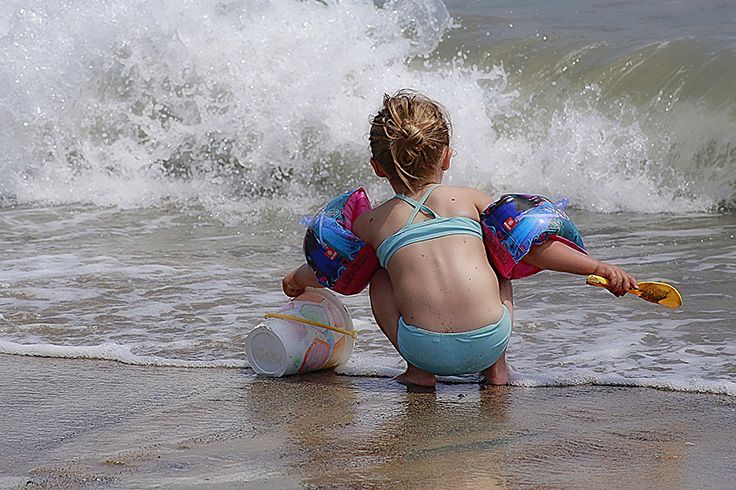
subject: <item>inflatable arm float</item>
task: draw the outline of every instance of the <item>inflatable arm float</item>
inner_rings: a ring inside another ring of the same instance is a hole
[[[489,206],[480,216],[484,242],[491,264],[502,277],[512,279],[527,277],[541,270],[524,262],[523,257],[535,246],[543,244],[548,240],[557,240],[586,254],[582,239],[576,227],[564,211],[567,205],[567,198],[555,203],[541,196],[522,194],[506,194]],[[347,192],[331,200],[312,217],[305,220],[306,230],[303,247],[307,263],[313,269],[320,284],[339,293],[348,295],[360,293],[368,284],[374,272],[380,267],[374,248],[357,237],[352,231],[353,222],[362,214],[373,209],[363,187]]]

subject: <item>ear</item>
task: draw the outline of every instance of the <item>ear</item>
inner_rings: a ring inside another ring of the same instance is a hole
[[[388,178],[388,177],[384,171],[375,159],[371,158],[370,163],[373,169],[376,176],[383,178]]]
[[[449,146],[447,146],[443,154],[441,168],[442,171],[447,171],[450,167],[450,163],[453,153],[453,149]]]

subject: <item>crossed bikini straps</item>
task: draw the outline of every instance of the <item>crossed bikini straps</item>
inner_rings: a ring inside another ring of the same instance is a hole
[[[403,194],[395,194],[395,197],[409,204],[414,207],[414,211],[406,222],[405,226],[411,225],[420,211],[429,214],[434,218],[442,218],[437,213],[427,206],[425,204],[431,194],[441,184],[431,184],[420,199],[419,202]]]
[[[385,268],[390,259],[397,251],[406,246],[415,243],[451,235],[464,234],[475,236],[482,239],[481,226],[479,222],[467,217],[443,217],[424,204],[431,194],[440,184],[431,184],[419,202],[402,194],[397,194],[394,196],[415,207],[405,225],[396,232],[384,240],[378,247],[376,251],[381,266]],[[432,218],[418,223],[413,222],[420,211],[432,216]]]

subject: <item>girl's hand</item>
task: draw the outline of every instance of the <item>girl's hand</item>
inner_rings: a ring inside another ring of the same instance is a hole
[[[601,276],[605,278],[609,281],[608,290],[616,296],[622,296],[627,293],[629,289],[637,289],[638,285],[634,277],[627,273],[619,267],[603,262],[599,262],[594,270],[593,274]]]
[[[292,297],[297,297],[305,291],[305,286],[299,281],[297,273],[298,269],[297,269],[287,273],[282,280],[282,287],[283,291],[287,296]]]
[[[290,297],[294,297],[298,296],[304,292],[306,287],[322,288],[323,287],[318,281],[314,271],[305,263],[296,269],[288,273],[282,280],[282,288],[285,294]]]

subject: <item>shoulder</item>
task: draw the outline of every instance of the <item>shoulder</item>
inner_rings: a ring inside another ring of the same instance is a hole
[[[478,189],[467,187],[443,186],[450,196],[456,196],[471,203],[481,212],[487,208],[493,201],[493,198],[488,194]]]
[[[386,236],[386,227],[391,228],[396,218],[395,212],[396,204],[396,200],[390,199],[363,213],[353,222],[353,233],[362,240],[375,246],[381,242]]]
[[[352,232],[360,239],[371,244],[373,242],[373,238],[375,226],[374,226],[377,216],[377,208],[375,208],[365,212],[356,218],[352,226]]]

